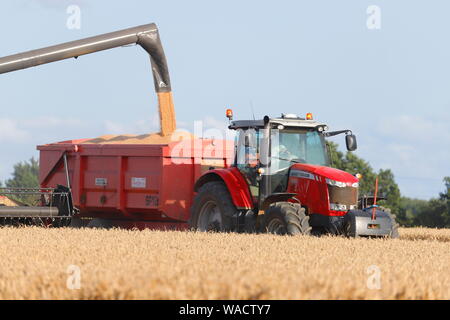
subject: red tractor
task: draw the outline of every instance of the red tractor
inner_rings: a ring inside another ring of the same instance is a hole
[[[278,234],[343,234],[350,236],[379,236],[398,237],[397,224],[389,211],[380,209],[375,206],[365,207],[358,205],[358,178],[352,174],[330,167],[330,160],[326,145],[325,138],[345,133],[347,150],[354,151],[357,147],[356,137],[348,130],[329,132],[326,124],[315,121],[310,113],[304,119],[292,114],[285,114],[278,118],[270,118],[266,115],[263,120],[254,120],[232,121],[232,112],[228,109],[227,114],[231,122],[229,128],[236,131],[234,164],[228,168],[213,169],[203,175],[195,184],[196,195],[191,211],[190,226],[201,231],[215,230],[224,231],[268,232]]]

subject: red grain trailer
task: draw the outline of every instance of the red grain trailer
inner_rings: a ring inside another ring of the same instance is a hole
[[[54,188],[58,185],[69,185],[72,191],[73,205],[80,210],[78,217],[94,218],[94,226],[118,226],[128,228],[183,229],[188,227],[189,212],[193,200],[195,183],[202,174],[210,169],[230,166],[233,158],[233,142],[223,140],[195,139],[156,145],[146,144],[83,144],[88,140],[75,140],[38,146],[40,153],[40,183],[42,188]]]

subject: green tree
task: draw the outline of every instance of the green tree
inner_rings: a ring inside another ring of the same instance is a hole
[[[379,191],[386,199],[385,204],[392,209],[393,212],[398,215],[401,207],[401,194],[398,185],[395,181],[394,175],[390,169],[380,169],[378,173],[379,182]]]
[[[5,182],[7,188],[39,188],[39,165],[38,161],[33,158],[29,159],[31,160],[18,163],[14,166],[14,170],[11,178]],[[9,197],[25,204],[31,205],[35,205],[38,199],[37,195],[8,195]]]
[[[450,200],[450,177],[445,177],[443,180],[446,188],[446,192],[444,192],[440,194],[440,198],[447,201],[447,204]]]
[[[446,227],[450,227],[450,177],[445,177],[443,180],[446,188],[446,192],[440,194],[440,200],[446,203],[446,212],[445,210],[443,214],[444,216],[444,222]]]
[[[431,199],[427,204],[417,215],[414,220],[415,224],[430,227],[442,228],[446,227],[450,227],[450,203],[449,199],[450,193],[450,177],[445,177],[443,181],[447,190],[439,194],[439,198]]]
[[[12,178],[6,181],[6,187],[11,188],[39,188],[39,182],[38,178],[39,174],[39,163],[37,159],[31,158],[30,160],[18,163],[14,166],[14,170],[12,176]]]
[[[429,201],[425,200],[408,198],[409,197],[401,197],[400,202],[400,208],[397,214],[397,219],[400,224],[404,226],[410,227],[418,225],[417,216],[426,210],[428,205]]]

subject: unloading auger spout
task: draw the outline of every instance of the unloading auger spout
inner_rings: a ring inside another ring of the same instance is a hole
[[[6,73],[71,58],[76,58],[80,56],[96,52],[133,44],[139,44],[150,56],[155,88],[158,98],[160,121],[160,131],[161,135],[166,136],[172,134],[176,128],[175,114],[169,73],[166,59],[157,27],[154,23],[140,26],[70,42],[0,58],[0,74]]]

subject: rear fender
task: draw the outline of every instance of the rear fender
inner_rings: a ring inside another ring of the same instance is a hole
[[[294,193],[274,193],[266,198],[263,202],[261,209],[264,210],[268,208],[272,203],[279,202],[284,202],[289,200],[292,199],[298,203],[300,202],[294,197],[298,194]]]
[[[227,187],[233,202],[237,209],[241,210],[246,209],[253,209],[254,206],[252,202],[248,184],[238,169],[234,167],[223,169],[217,169],[211,170],[207,172],[199,178],[195,184],[194,189],[195,192],[198,192],[199,188],[205,184],[209,182],[216,181],[220,181],[224,182]]]

